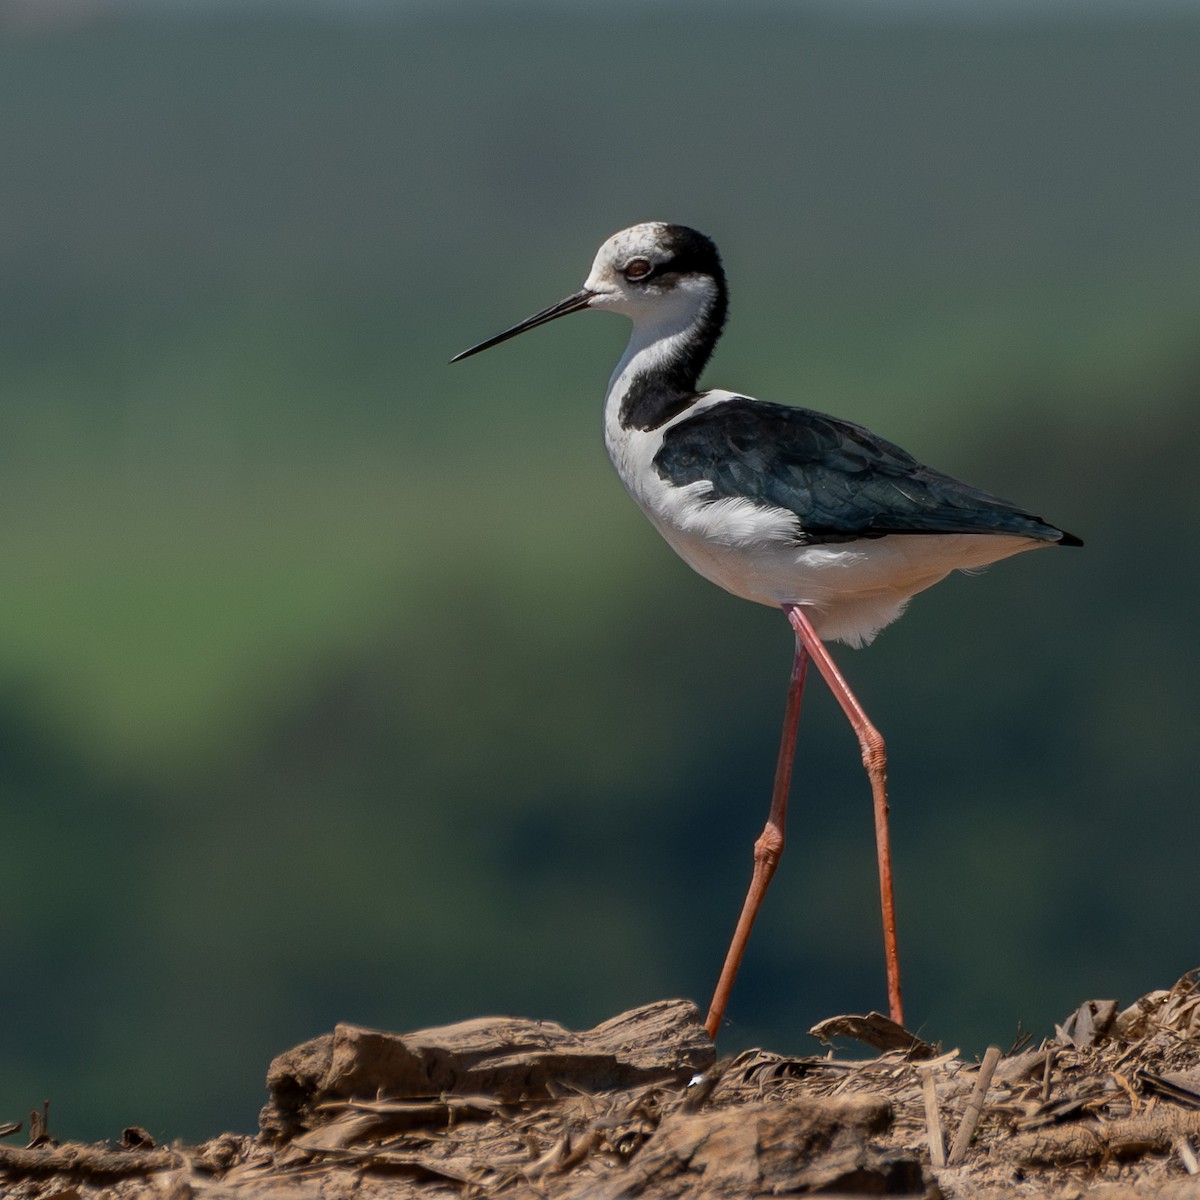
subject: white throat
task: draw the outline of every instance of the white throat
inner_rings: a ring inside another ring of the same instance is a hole
[[[710,281],[697,279],[684,282],[666,294],[654,297],[653,302],[637,307],[621,304],[613,307],[629,316],[634,323],[628,344],[610,378],[606,398],[608,405],[618,404],[635,378],[659,373],[684,357],[700,332],[705,312],[714,299],[714,290]]]

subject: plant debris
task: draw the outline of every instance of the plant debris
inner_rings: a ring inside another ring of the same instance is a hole
[[[1200,974],[1200,969],[1120,1010],[1113,1001],[1087,1001],[1038,1046],[991,1047],[980,1065],[878,1023],[877,1015],[821,1022],[819,1032],[891,1045],[873,1058],[787,1057],[756,1049],[718,1063],[695,1006],[686,1001],[659,1001],[577,1034],[549,1022],[486,1018],[400,1036],[346,1025],[278,1056],[268,1072],[268,1099],[257,1136],[223,1135],[199,1146],[158,1146],[142,1129],[127,1128],[119,1145],[58,1143],[49,1135],[47,1111],[36,1113],[27,1147],[0,1146],[0,1193],[8,1200],[449,1200],[741,1200],[808,1193],[986,1200],[1032,1197],[1200,1200]]]

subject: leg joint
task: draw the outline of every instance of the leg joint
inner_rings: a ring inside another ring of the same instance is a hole
[[[763,869],[772,874],[782,857],[785,841],[782,829],[772,823],[768,823],[754,845],[754,860],[756,869]]]
[[[860,730],[860,742],[863,764],[870,775],[882,777],[886,775],[887,759],[886,745],[882,736],[873,725],[867,724]]]

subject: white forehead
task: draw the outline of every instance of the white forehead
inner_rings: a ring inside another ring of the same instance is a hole
[[[600,247],[593,265],[593,272],[640,255],[650,257],[663,250],[668,224],[661,222],[649,222],[632,226],[613,235]]]

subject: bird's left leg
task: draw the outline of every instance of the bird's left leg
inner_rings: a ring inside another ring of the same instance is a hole
[[[804,645],[797,636],[769,816],[763,831],[754,846],[754,863],[751,883],[719,979],[705,1024],[709,1037],[716,1038],[752,927],[784,848],[787,803],[790,786],[800,705],[808,658]]]
[[[894,905],[886,775],[886,748],[882,737],[870,721],[800,606],[786,603],[784,609],[801,645],[805,648],[833,692],[855,731],[872,788],[883,923],[890,1019],[903,1026],[903,1012]]]

